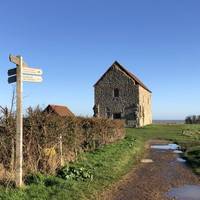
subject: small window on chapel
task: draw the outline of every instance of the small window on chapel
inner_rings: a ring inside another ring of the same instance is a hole
[[[114,90],[114,97],[119,97],[119,90],[120,89],[116,88]]]
[[[111,117],[111,112],[109,108],[107,106],[106,109],[106,117],[109,118]]]

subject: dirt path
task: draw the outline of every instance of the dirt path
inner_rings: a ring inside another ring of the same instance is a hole
[[[177,161],[178,154],[176,154],[169,150],[165,151],[157,150],[153,149],[149,149],[149,151],[144,158],[149,158],[153,160],[153,163],[142,163],[135,169],[134,169],[127,175],[109,191],[106,192],[101,199],[108,200],[166,200],[170,199],[166,197],[166,192],[168,192],[170,188],[182,186],[186,184],[200,184],[200,178],[193,174],[191,170],[183,163]],[[156,144],[165,143],[167,142],[161,141],[151,141],[149,145]]]

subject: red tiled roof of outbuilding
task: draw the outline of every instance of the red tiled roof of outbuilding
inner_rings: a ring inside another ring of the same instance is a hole
[[[75,116],[69,109],[68,107],[59,105],[53,105],[51,104],[47,106],[44,111],[46,111],[50,113],[54,113],[58,114],[58,115],[63,117],[66,116]]]

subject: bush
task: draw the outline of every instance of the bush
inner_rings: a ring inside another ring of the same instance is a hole
[[[34,108],[28,108],[26,116],[24,117],[23,146],[24,168],[25,172],[39,172],[43,173],[54,174],[57,168],[61,167],[61,164],[76,160],[78,153],[85,151],[92,151],[106,144],[111,143],[124,137],[125,133],[123,121],[98,118],[70,117],[61,117],[57,115],[45,113],[38,107]],[[1,111],[0,124],[0,149],[1,147],[0,156],[0,161],[7,170],[14,169],[15,147],[15,115],[9,112],[7,108]],[[35,177],[32,177],[36,182]]]
[[[200,164],[200,146],[194,146],[196,147],[189,148],[186,152],[185,154],[189,161],[195,162],[199,164]]]
[[[26,175],[24,178],[24,183],[28,185],[33,184],[43,184],[44,183],[44,179],[46,179],[43,177],[45,176],[40,173],[33,173]]]
[[[66,180],[70,179],[75,180],[79,180],[83,181],[88,180],[93,180],[93,175],[91,171],[91,170],[81,167],[80,168],[72,166],[69,167],[67,166],[64,167],[58,170],[57,175],[58,177]]]
[[[186,117],[185,122],[187,124],[200,124],[200,115],[197,116],[195,115],[191,116]]]
[[[55,177],[47,177],[44,182],[44,185],[47,187],[51,187],[55,185],[58,186],[63,184],[63,180],[59,178]]]

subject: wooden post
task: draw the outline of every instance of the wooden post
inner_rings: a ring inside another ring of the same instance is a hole
[[[17,85],[16,89],[17,99],[17,108],[16,119],[17,117],[16,124],[16,130],[17,128],[16,137],[16,185],[17,187],[21,187],[23,183],[22,180],[22,171],[23,153],[23,119],[22,100],[22,91],[23,87],[22,74],[23,63],[23,59],[20,55],[19,57],[20,61],[19,65],[17,65]]]
[[[63,166],[64,165],[63,158],[63,152],[62,141],[62,137],[61,133],[59,138],[60,150],[60,165]]]
[[[11,153],[11,163],[10,163],[12,174],[14,172],[14,168],[15,164],[14,166],[15,160],[15,147],[14,138],[12,138],[11,143],[12,147],[10,148],[12,148]]]

